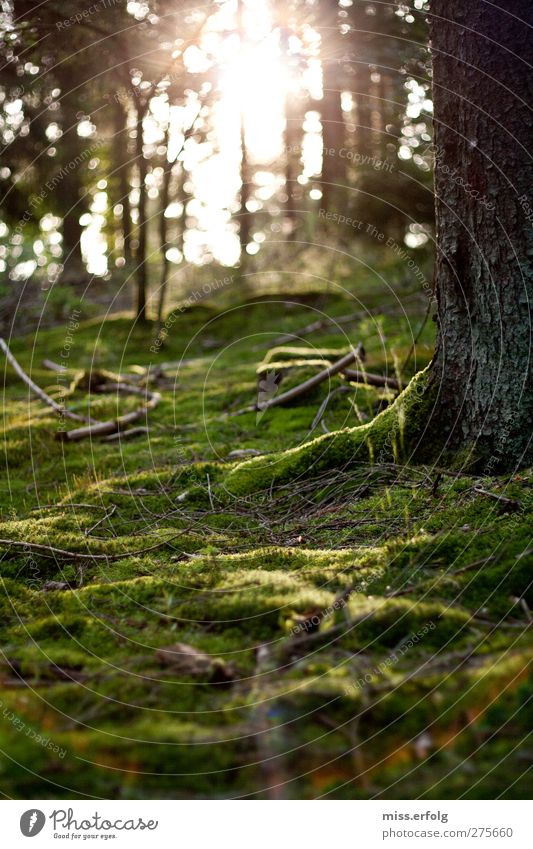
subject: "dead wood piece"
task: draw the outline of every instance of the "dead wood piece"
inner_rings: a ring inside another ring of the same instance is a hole
[[[245,459],[251,457],[260,456],[264,453],[256,449],[251,448],[245,449],[234,449],[227,455],[227,459]]]
[[[73,588],[76,585],[70,582],[58,581],[48,581],[43,584],[42,588],[44,592],[65,591]]]
[[[63,432],[57,434],[57,438],[66,441],[78,441],[88,438],[98,437],[116,433],[124,430],[131,424],[137,421],[150,410],[155,408],[161,400],[161,394],[157,392],[152,393],[140,390],[136,387],[126,387],[129,394],[139,394],[148,399],[146,404],[136,410],[118,417],[113,420],[92,424],[86,427],[78,428],[71,431]],[[122,384],[114,384],[115,388]]]
[[[359,358],[362,347],[360,342],[357,347],[333,364],[300,384],[283,393],[265,401],[261,401],[230,414],[232,416],[242,415],[242,414],[256,411],[263,412],[272,407],[281,405],[289,402],[305,394],[318,385],[341,372],[350,364]]]
[[[92,420],[88,418],[72,412],[57,402],[45,392],[27,375],[13,355],[4,339],[0,337],[0,348],[3,352],[6,358],[16,373],[38,398],[60,415],[73,420],[85,422],[91,422]]]
[[[502,512],[515,512],[520,511],[522,506],[520,502],[486,490],[480,486],[473,486],[474,491],[478,494],[496,501],[499,503]]]
[[[110,510],[106,509],[104,515],[99,518],[95,523],[88,528],[85,529],[84,534],[87,537],[98,527],[105,521],[113,516],[117,509],[117,505],[113,504]]]
[[[65,374],[67,370],[67,367],[45,358],[42,362],[42,366],[47,369],[56,373]]]
[[[107,382],[94,387],[94,391],[100,394],[108,394],[114,392],[118,394],[124,394],[135,395],[144,397],[148,396],[148,398],[155,393],[152,393],[141,387],[135,386],[123,381],[117,382]]]
[[[142,435],[149,434],[149,428],[144,426],[140,426],[124,430],[119,430],[119,431],[103,437],[102,442],[112,442],[121,441],[127,439],[132,439]]]
[[[319,384],[343,371],[345,367],[356,360],[360,354],[361,347],[359,344],[357,348],[351,351],[335,363],[325,369],[297,386],[285,392],[280,395],[263,402],[257,404],[257,409],[263,411],[271,407],[281,405],[301,396],[309,391]]]
[[[351,381],[362,383],[365,383],[372,386],[389,388],[397,390],[400,390],[400,385],[396,379],[356,369],[345,369],[342,373],[343,377]]]

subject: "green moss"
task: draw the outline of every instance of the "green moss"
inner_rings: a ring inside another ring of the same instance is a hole
[[[343,430],[321,436],[309,443],[283,453],[256,458],[241,464],[229,473],[226,482],[227,489],[236,496],[265,489],[271,485],[297,479],[329,469],[345,469],[360,460],[382,463],[405,461],[415,450],[427,424],[432,397],[428,387],[428,370],[418,374],[390,407],[381,413],[369,424]]]
[[[531,472],[512,481],[484,480],[485,488],[519,500],[520,510],[510,515],[474,491],[472,478],[443,476],[434,492],[435,473],[417,447],[431,406],[426,372],[417,375],[396,403],[374,418],[385,393],[360,385],[330,398],[324,418],[331,434],[310,441],[312,424],[331,387],[325,384],[288,407],[273,408],[258,421],[255,414],[227,415],[257,400],[256,368],[267,343],[310,322],[309,310],[345,315],[354,309],[345,296],[310,294],[284,310],[259,297],[219,314],[211,305],[179,313],[160,353],[150,352],[154,328],[133,329],[127,317],[79,325],[71,355],[72,369],[114,372],[134,373],[155,359],[171,380],[161,385],[162,402],[149,416],[150,434],[134,442],[71,445],[54,440],[57,420],[38,400],[29,405],[17,377],[8,369],[5,393],[4,467],[6,480],[0,537],[69,549],[75,556],[55,558],[3,546],[0,570],[0,627],[4,654],[0,700],[24,723],[66,750],[64,758],[24,734],[0,713],[0,778],[4,792],[15,798],[82,798],[87,791],[104,798],[159,798],[264,795],[260,740],[285,754],[278,760],[293,795],[308,799],[329,791],[337,798],[469,794],[468,781],[498,793],[504,790],[491,767],[502,756],[514,780],[521,768],[510,753],[530,722],[524,671],[531,646],[525,603],[531,607],[530,570]],[[414,300],[408,317],[379,314],[384,295],[377,282],[357,278],[357,296],[371,306],[387,341],[386,350],[372,322],[355,320],[349,338],[363,340],[370,370],[391,372],[411,348],[410,323],[421,323],[426,303]],[[290,368],[285,388],[343,352],[348,339],[326,327],[304,343],[268,352],[263,367]],[[236,667],[239,681],[223,688],[185,677],[158,659],[157,650],[182,642]],[[38,384],[56,393],[55,378],[35,363],[60,357],[65,328],[40,333],[33,348],[24,340],[14,342],[13,350]],[[114,416],[117,401],[91,392],[82,381],[68,402],[80,412]],[[307,648],[294,628],[323,612],[316,635]],[[419,761],[413,744],[426,727],[438,750]],[[264,456],[239,466],[225,460],[233,449],[257,448]],[[430,357],[433,328],[428,322],[415,362],[425,364]],[[368,782],[351,754],[357,734]],[[81,566],[76,551],[109,555]],[[458,767],[480,741],[465,780]],[[404,652],[398,650],[429,623],[434,624]],[[345,606],[334,603],[349,587],[353,591]],[[51,590],[48,581],[69,581],[68,588]],[[258,675],[258,645],[267,649]]]

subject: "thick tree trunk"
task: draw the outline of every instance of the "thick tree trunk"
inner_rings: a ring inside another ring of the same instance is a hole
[[[482,468],[489,472],[531,463],[531,424],[533,420],[533,397],[531,381],[533,274],[531,263],[533,244],[531,221],[531,161],[526,150],[532,136],[531,101],[531,75],[527,63],[532,9],[529,0],[508,0],[503,8],[477,0],[432,0],[430,17],[435,107],[438,340],[431,376],[437,392],[434,420],[449,449],[473,449],[474,455],[484,457]]]

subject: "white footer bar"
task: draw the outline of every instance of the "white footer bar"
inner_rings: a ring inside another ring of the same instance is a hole
[[[66,845],[169,848],[204,849],[293,849],[299,847],[357,849],[405,847],[409,849],[486,847],[508,849],[531,849],[533,845],[530,805],[524,801],[286,801],[276,802],[254,801],[187,801],[181,800],[95,801],[29,800],[0,802],[1,844],[8,849],[21,846],[35,848]]]

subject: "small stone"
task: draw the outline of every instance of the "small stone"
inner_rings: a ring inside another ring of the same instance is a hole
[[[426,758],[433,747],[433,740],[430,734],[426,732],[424,732],[416,738],[413,744],[416,756],[421,760]]]
[[[71,589],[71,584],[67,582],[49,581],[44,583],[42,588],[44,592],[63,591]]]

